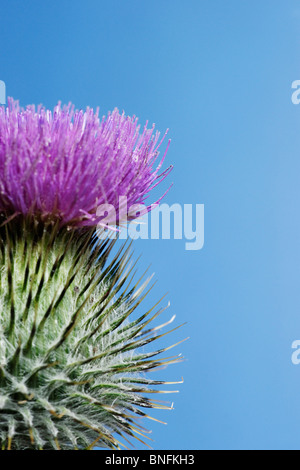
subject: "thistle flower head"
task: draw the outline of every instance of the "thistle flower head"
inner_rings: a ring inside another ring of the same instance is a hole
[[[168,405],[152,398],[155,393],[165,393],[170,391],[158,390],[156,386],[180,382],[164,382],[147,377],[147,371],[181,361],[180,355],[160,358],[175,345],[169,344],[165,347],[152,348],[153,342],[167,334],[161,330],[173,320],[152,327],[153,322],[165,309],[152,309],[138,313],[139,306],[146,295],[148,282],[135,282],[129,251],[123,247],[113,256],[114,240],[95,241],[95,228],[99,221],[96,208],[103,204],[111,204],[116,208],[117,222],[122,222],[122,214],[118,213],[118,198],[126,196],[128,205],[143,204],[150,190],[168,175],[169,169],[159,174],[164,157],[156,164],[160,146],[159,135],[146,127],[140,135],[136,118],[129,118],[115,110],[101,121],[93,110],[77,111],[70,105],[62,107],[59,103],[52,113],[41,106],[22,109],[10,98],[8,108],[0,107],[0,214],[2,218],[0,225],[0,449],[90,449],[96,445],[114,449],[120,447],[119,438],[127,441],[134,437],[143,442],[148,436],[139,418],[150,418],[144,410],[148,408],[169,409]]]
[[[97,215],[97,207],[103,204],[112,204],[116,209],[116,222],[119,222],[118,201],[120,196],[126,196],[128,206],[135,204],[144,204],[150,190],[166,177],[170,169],[160,172],[167,148],[161,160],[157,163],[160,145],[158,132],[154,133],[154,126],[148,130],[146,124],[141,134],[136,117],[127,117],[116,109],[100,120],[97,111],[87,108],[85,112],[76,110],[71,104],[63,106],[59,103],[52,112],[41,106],[29,106],[25,109],[21,108],[18,102],[10,98],[7,109],[0,107],[0,212],[7,218],[17,214],[30,215],[42,220],[60,219],[62,225],[75,226],[94,226],[101,220]]]

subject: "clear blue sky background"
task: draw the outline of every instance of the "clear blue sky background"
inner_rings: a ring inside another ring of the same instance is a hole
[[[205,203],[205,245],[201,251],[186,251],[183,240],[140,240],[135,243],[135,255],[143,254],[139,264],[141,273],[150,264],[158,281],[146,306],[167,292],[172,306],[163,319],[176,314],[176,324],[188,323],[168,338],[170,343],[190,335],[190,340],[176,348],[187,360],[160,373],[170,380],[185,379],[179,394],[174,397],[175,411],[156,413],[157,417],[168,422],[167,426],[149,421],[148,426],[153,427],[154,449],[300,449],[300,367],[291,363],[291,343],[300,337],[300,108],[291,102],[291,83],[300,78],[300,3],[295,0],[185,0],[154,0],[147,2],[132,0],[54,0],[0,1],[0,79],[6,81],[7,95],[19,99],[22,105],[42,103],[51,109],[58,100],[73,103],[79,108],[100,106],[100,113],[104,114],[116,107],[130,115],[136,114],[143,125],[147,119],[163,132],[169,127],[172,141],[165,167],[172,162],[174,169],[168,180],[175,184],[164,202],[186,204]]]

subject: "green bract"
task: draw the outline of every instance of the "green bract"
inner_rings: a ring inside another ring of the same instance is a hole
[[[0,444],[3,449],[91,449],[95,445],[114,449],[120,447],[119,437],[125,439],[134,437],[144,442],[145,431],[136,421],[137,417],[148,417],[144,408],[171,408],[145,396],[164,392],[154,387],[166,383],[149,379],[146,374],[148,370],[179,361],[181,356],[157,357],[173,346],[153,351],[142,347],[165,335],[159,331],[164,325],[152,327],[152,322],[164,309],[133,313],[147,294],[149,280],[133,281],[135,267],[130,265],[130,249],[125,245],[115,254],[114,242],[108,240],[94,243],[92,231],[59,229],[57,224],[44,224],[17,217],[0,227]]]

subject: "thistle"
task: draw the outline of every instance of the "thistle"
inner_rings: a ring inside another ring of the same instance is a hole
[[[137,279],[129,245],[117,246],[118,240],[99,240],[95,236],[98,220],[96,207],[103,202],[114,204],[118,195],[126,196],[131,203],[143,203],[151,188],[167,176],[169,169],[158,175],[162,161],[153,169],[153,165],[158,155],[158,135],[145,127],[141,136],[135,118],[127,118],[116,110],[101,122],[92,110],[76,111],[71,107],[56,107],[53,114],[41,107],[21,109],[17,103],[10,99],[8,109],[0,108],[0,212],[2,219],[0,234],[0,442],[2,449],[92,449],[95,445],[115,449],[135,438],[145,444],[148,432],[141,423],[141,418],[152,418],[146,413],[147,408],[171,409],[169,405],[151,398],[157,393],[168,393],[159,386],[168,383],[148,378],[147,371],[181,361],[181,356],[160,357],[175,344],[152,350],[152,343],[170,332],[162,329],[175,319],[155,327],[153,321],[164,311],[159,302],[148,311],[140,311],[140,303],[151,290],[150,279]]]
[[[20,108],[18,102],[9,98],[7,110],[0,106],[0,212],[7,217],[19,214],[26,215],[30,214],[45,221],[59,219],[62,225],[73,227],[94,227],[102,220],[97,215],[97,207],[103,204],[110,204],[117,209],[119,196],[126,197],[128,205],[145,204],[149,192],[167,177],[171,166],[159,175],[169,144],[160,162],[154,167],[163,139],[158,143],[159,133],[154,133],[154,126],[150,129],[145,125],[142,135],[139,133],[140,127],[135,117],[131,118],[119,113],[117,109],[100,121],[97,110],[76,111],[72,105],[61,107],[60,102],[52,112],[41,107],[28,106],[25,110]],[[117,223],[120,218],[117,210]]]

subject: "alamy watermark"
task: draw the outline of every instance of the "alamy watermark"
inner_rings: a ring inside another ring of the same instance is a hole
[[[294,80],[292,83],[291,88],[296,91],[293,91],[291,96],[291,100],[294,105],[299,105],[300,103],[300,80]]]
[[[124,240],[128,238],[135,239],[168,239],[185,240],[185,249],[189,251],[202,249],[204,242],[204,204],[180,204],[176,203],[170,206],[166,203],[160,204],[154,204],[150,207],[150,211],[145,205],[139,204],[135,204],[129,207],[127,205],[127,200],[126,196],[120,196],[117,207],[111,204],[103,204],[98,206],[96,213],[100,220],[97,233],[99,238],[118,238]]]
[[[299,365],[300,363],[300,340],[296,340],[294,341],[293,342],[291,347],[295,350],[292,354],[291,359],[291,360],[294,365]]]
[[[292,342],[291,348],[294,350],[291,356],[291,362],[295,365],[299,365],[300,363],[300,340],[296,340]],[[292,83],[291,88],[294,90],[291,96],[291,100],[294,105],[299,105],[300,103],[300,80],[294,80]]]
[[[4,81],[0,80],[0,105],[6,104],[6,86]]]

